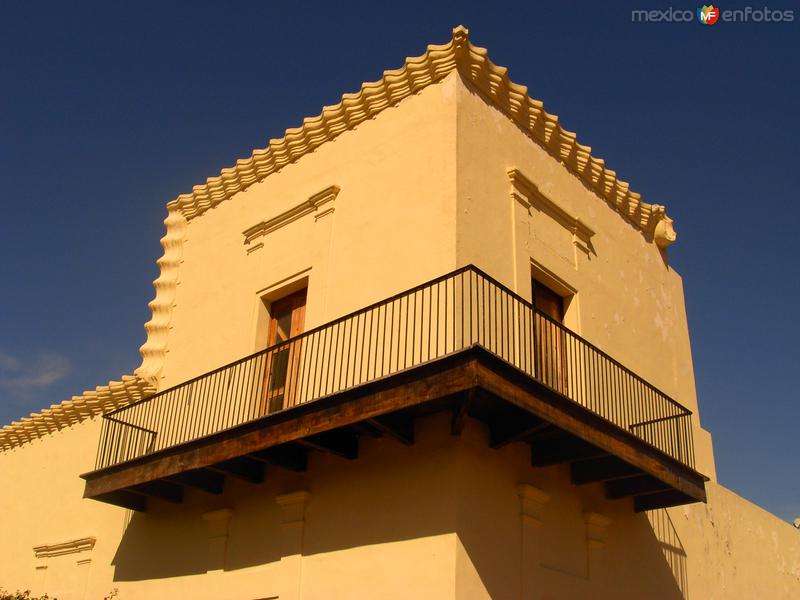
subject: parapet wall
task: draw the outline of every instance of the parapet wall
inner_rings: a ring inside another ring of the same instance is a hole
[[[793,599],[800,598],[800,532],[790,524],[714,482],[707,482],[706,487],[708,502],[668,510],[672,524],[688,558],[687,570],[689,598],[701,600],[714,600]]]

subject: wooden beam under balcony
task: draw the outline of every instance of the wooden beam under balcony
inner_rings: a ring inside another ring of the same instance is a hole
[[[264,470],[263,463],[247,456],[237,456],[215,463],[208,468],[224,475],[229,475],[237,479],[256,484],[264,482]]]
[[[285,445],[268,448],[251,453],[249,456],[256,459],[291,471],[300,472],[306,471],[308,462],[308,450],[298,445]]]
[[[514,442],[524,441],[530,438],[536,434],[552,428],[550,423],[538,417],[529,416],[521,420],[507,421],[502,421],[490,427],[490,447],[497,449]]]
[[[607,481],[605,485],[608,498],[615,499],[652,493],[665,491],[670,489],[667,484],[649,475],[639,475],[639,476]]]
[[[530,441],[531,451],[531,464],[536,467],[545,467],[579,460],[607,455],[608,452],[579,438],[560,430],[550,430],[541,435],[536,437]]]
[[[466,416],[483,421],[490,429],[492,446],[522,442],[531,444],[532,467],[569,463],[575,483],[605,485],[609,497],[633,497],[636,510],[705,500],[704,476],[627,431],[541,384],[479,347],[471,348],[376,381],[253,420],[245,424],[81,476],[86,480],[85,496],[139,510],[146,508],[147,498],[136,487],[153,481],[169,481],[215,493],[222,490],[220,477],[235,476],[255,483],[263,480],[264,462],[295,470],[305,470],[307,451],[322,451],[353,460],[358,457],[359,437],[364,431],[384,433],[404,443],[413,443],[414,417],[441,410],[452,411],[452,433],[459,433]]]
[[[636,496],[634,499],[634,508],[636,512],[642,512],[656,509],[682,505],[696,501],[696,499],[682,492],[672,489],[664,491]]]
[[[196,469],[174,474],[166,480],[205,492],[209,494],[217,495],[222,493],[224,488],[224,475],[218,473],[207,469]]]
[[[327,431],[306,437],[299,440],[298,443],[308,448],[332,454],[352,461],[358,457],[358,435],[352,431],[340,430],[333,431]]]
[[[603,456],[574,462],[571,465],[571,480],[574,485],[582,485],[591,483],[604,482],[632,477],[641,474],[641,470],[633,465],[612,455]]]
[[[451,434],[458,436],[462,433],[464,421],[468,414],[470,409],[474,403],[477,392],[476,388],[472,388],[461,394],[461,398],[455,404],[455,406],[452,411],[451,426]]]
[[[153,497],[173,503],[181,503],[183,500],[183,486],[166,480],[156,480],[139,484],[132,487],[132,491],[140,493],[146,496]]]
[[[147,505],[147,496],[126,489],[119,489],[110,491],[92,497],[93,499],[122,507],[128,509],[140,512],[146,511]]]
[[[369,424],[378,430],[392,437],[398,441],[406,445],[413,445],[415,437],[413,416],[398,414],[374,418],[367,420]]]

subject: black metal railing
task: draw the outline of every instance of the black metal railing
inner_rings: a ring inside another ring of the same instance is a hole
[[[693,467],[691,412],[602,351],[549,317],[472,265],[413,288],[181,384],[104,415],[96,467],[103,468],[237,426],[263,416],[322,398],[478,345],[539,382],[637,436],[685,464]]]

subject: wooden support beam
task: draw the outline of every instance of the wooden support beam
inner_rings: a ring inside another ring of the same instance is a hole
[[[357,434],[341,429],[313,435],[298,441],[303,446],[320,451],[330,453],[351,460],[358,458],[358,439]]]
[[[238,479],[252,483],[262,483],[264,480],[264,470],[263,463],[254,459],[244,456],[242,456],[217,463],[208,468],[223,474],[232,476]]]
[[[642,475],[640,476],[613,480],[605,482],[606,494],[609,499],[615,499],[662,491],[670,489],[669,485],[649,475]]]
[[[640,512],[657,509],[697,502],[698,500],[676,490],[671,490],[638,496],[634,497],[634,508],[636,512]]]
[[[562,432],[554,435],[542,436],[531,441],[531,464],[536,467],[546,467],[572,461],[608,455],[605,451],[572,435]]]
[[[282,445],[253,452],[248,455],[258,460],[296,472],[303,472],[307,470],[308,452],[306,448],[296,445]]]
[[[224,488],[224,475],[207,469],[196,469],[175,474],[167,478],[167,479],[176,483],[197,489],[207,493],[217,495],[222,493]]]
[[[132,486],[132,491],[169,502],[178,504],[183,501],[183,497],[184,489],[182,485],[165,480],[156,480]]]
[[[463,430],[463,425],[470,408],[475,398],[477,392],[476,388],[472,388],[463,393],[463,399],[458,402],[453,410],[453,413],[451,421],[451,434],[455,436],[460,436]]]
[[[147,498],[143,495],[127,490],[122,489],[109,492],[93,497],[93,499],[118,506],[124,508],[141,512],[147,511]]]
[[[368,423],[367,421],[356,423],[351,425],[352,429],[359,434],[368,436],[374,438],[379,438],[383,437],[383,432]]]
[[[414,441],[414,420],[412,416],[394,414],[378,417],[368,420],[368,423],[384,433],[393,437],[400,442],[406,445],[413,445]]]
[[[514,442],[523,441],[537,433],[543,432],[551,427],[551,424],[539,418],[533,417],[531,418],[515,419],[512,421],[503,421],[495,423],[490,426],[490,447],[497,449]]]
[[[571,464],[571,480],[573,484],[580,485],[641,475],[642,471],[638,468],[614,456],[606,456],[602,457],[578,461]]]

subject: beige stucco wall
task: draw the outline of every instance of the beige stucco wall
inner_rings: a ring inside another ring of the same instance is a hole
[[[84,482],[77,475],[93,468],[99,432],[100,419],[96,418],[35,440],[23,446],[0,453],[0,588],[46,591],[61,598],[101,598],[110,592],[113,573],[112,561],[124,529],[126,511],[114,506],[82,499]],[[97,542],[92,550],[47,558],[35,558],[33,547],[56,544],[94,536]]]
[[[692,597],[710,600],[743,600],[755,598],[800,598],[800,532],[791,525],[718,484],[711,482],[707,485],[708,503],[670,509],[669,515],[677,537],[681,541],[689,560],[688,581]]]
[[[221,497],[190,491],[181,506],[153,500],[148,513],[134,513],[81,498],[81,482],[74,474],[90,466],[97,425],[90,421],[0,456],[0,472],[19,492],[0,495],[3,541],[0,547],[0,586],[27,588],[69,600],[101,598],[116,587],[122,600],[162,597],[246,600],[271,597],[313,599],[350,598],[661,598],[790,599],[800,593],[800,535],[792,527],[713,483],[709,489],[709,503],[643,515],[634,513],[629,501],[606,501],[601,485],[570,486],[568,468],[531,469],[526,444],[513,444],[498,451],[488,448],[488,430],[477,421],[468,420],[461,438],[449,434],[449,414],[440,414],[418,421],[416,445],[407,448],[390,438],[363,438],[359,460],[351,461],[315,452],[304,475],[269,468],[264,485],[229,480]],[[88,536],[98,538],[93,551],[35,560],[33,546]],[[275,500],[285,493],[309,491],[303,519],[285,512]],[[216,529],[202,516],[225,508],[233,511],[226,529]],[[531,486],[544,498],[525,507],[520,500],[520,484]]]

